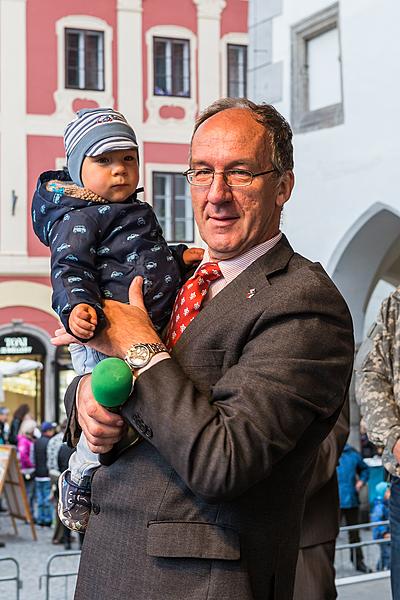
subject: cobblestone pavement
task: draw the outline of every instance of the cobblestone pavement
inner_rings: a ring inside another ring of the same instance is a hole
[[[37,527],[38,542],[33,542],[30,527],[22,522],[18,524],[18,536],[14,534],[10,520],[6,515],[0,512],[0,541],[6,542],[6,547],[0,549],[0,559],[4,557],[14,557],[20,564],[20,575],[23,582],[23,586],[20,592],[20,600],[46,600],[46,588],[44,579],[41,590],[39,586],[39,579],[46,571],[46,565],[49,557],[60,552],[65,555],[64,547],[52,545],[52,529]],[[342,586],[338,587],[338,600],[377,600],[391,600],[390,580],[387,578],[378,580]],[[48,600],[72,600],[75,578],[70,578],[67,585],[64,578],[51,580],[50,589]],[[79,558],[72,553],[79,550],[79,543],[76,539],[72,544],[72,552],[54,561],[51,572],[76,572]],[[0,600],[13,600],[17,598],[15,582],[1,582],[0,587]],[[12,575],[15,571],[11,562],[0,561],[0,578]],[[356,574],[349,565],[347,576]]]
[[[14,534],[10,519],[1,513],[0,520],[0,541],[5,542],[6,546],[0,549],[0,558],[9,557],[15,558],[20,566],[20,576],[24,584],[20,592],[20,600],[46,600],[46,587],[44,579],[40,590],[39,583],[40,576],[46,572],[46,564],[49,557],[59,552],[69,554],[69,556],[58,559],[52,563],[52,572],[76,572],[79,558],[72,553],[79,550],[78,540],[72,541],[72,552],[68,553],[64,550],[63,545],[53,545],[51,541],[54,530],[44,527],[36,527],[38,541],[33,541],[30,526],[21,521],[17,521],[18,535]],[[51,579],[49,600],[72,600],[75,578],[70,578],[67,586],[65,578]],[[0,582],[0,600],[13,600],[17,598],[15,582]],[[15,572],[15,567],[10,561],[0,561],[0,577],[13,576]]]
[[[386,579],[342,586],[338,588],[338,600],[360,600],[358,599],[367,600],[391,600],[390,583],[390,579],[386,577]]]

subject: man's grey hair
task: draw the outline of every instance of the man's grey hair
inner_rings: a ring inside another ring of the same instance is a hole
[[[271,163],[280,175],[293,169],[294,163],[293,158],[292,131],[290,125],[282,115],[271,105],[263,103],[261,104],[256,104],[245,98],[223,98],[214,102],[201,113],[196,120],[191,140],[192,145],[194,135],[201,124],[214,115],[225,110],[235,108],[249,110],[256,121],[265,127],[266,137],[272,149]]]

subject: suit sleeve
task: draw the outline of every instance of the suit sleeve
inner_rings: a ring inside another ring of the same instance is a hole
[[[76,405],[75,400],[79,385],[80,382],[83,376],[78,376],[71,382],[66,391],[64,401],[67,417],[67,425],[63,441],[67,443],[69,447],[75,447],[77,444],[82,431],[78,422],[76,414]]]
[[[306,498],[310,497],[317,493],[335,474],[339,459],[347,440],[349,433],[349,398],[347,397],[345,403],[337,421],[333,429],[318,448],[316,460],[311,479],[307,489]]]
[[[53,290],[52,306],[59,316],[68,333],[72,333],[69,328],[68,322],[71,311],[77,304],[86,303],[95,308],[100,326],[105,321],[101,303],[101,295],[98,283],[98,275],[96,267],[96,256],[98,226],[82,211],[70,211],[68,215],[68,221],[59,221],[53,226],[50,237],[52,282]]]
[[[173,467],[193,493],[209,503],[233,499],[268,476],[274,467],[299,445],[308,444],[311,437],[317,445],[327,435],[344,400],[352,367],[353,343],[351,320],[343,302],[330,285],[328,294],[316,286],[305,310],[299,310],[298,306],[304,306],[304,289],[298,296],[294,285],[290,308],[275,319],[271,319],[267,310],[249,330],[237,363],[230,367],[212,387],[209,394],[200,391],[173,358],[159,363],[141,375],[136,381],[133,402],[123,407],[122,414],[132,411],[137,422],[148,426],[149,440]]]

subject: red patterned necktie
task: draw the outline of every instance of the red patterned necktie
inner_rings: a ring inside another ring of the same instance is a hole
[[[182,287],[176,298],[168,328],[165,341],[167,349],[170,351],[176,343],[185,329],[200,311],[202,303],[208,291],[211,282],[223,276],[217,262],[208,262],[201,266],[195,274]]]

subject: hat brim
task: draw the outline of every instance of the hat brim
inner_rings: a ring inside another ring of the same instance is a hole
[[[124,140],[114,141],[110,140],[108,144],[106,139],[103,144],[100,145],[97,143],[89,149],[85,154],[86,156],[95,157],[106,153],[115,151],[124,150],[137,149],[138,145],[128,138]]]

